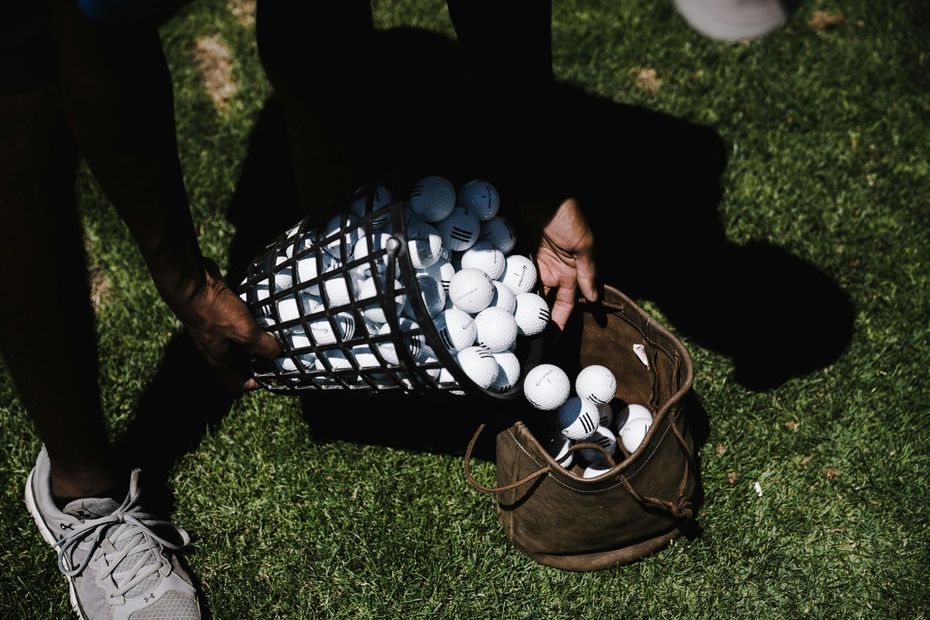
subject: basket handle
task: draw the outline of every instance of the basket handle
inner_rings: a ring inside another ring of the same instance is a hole
[[[475,480],[470,469],[470,463],[475,445],[479,436],[483,431],[486,425],[483,422],[478,428],[472,437],[466,449],[463,464],[466,479],[469,485],[479,491],[486,493],[499,493],[505,491],[514,489],[534,480],[546,474],[549,470],[548,465],[541,468],[533,472],[521,479],[512,483],[498,487],[487,487],[482,485]]]
[[[670,411],[667,417],[670,426],[686,456],[682,478],[678,486],[676,499],[670,501],[650,496],[644,496],[637,492],[625,475],[620,474],[619,479],[630,495],[639,502],[643,504],[666,510],[676,519],[683,520],[691,520],[694,516],[694,505],[687,497],[685,492],[688,484],[693,458],[693,454],[676,422]]]

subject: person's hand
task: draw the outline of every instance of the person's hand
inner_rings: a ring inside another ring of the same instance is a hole
[[[257,325],[244,302],[226,286],[215,263],[207,259],[205,263],[204,277],[181,302],[168,302],[183,324],[196,347],[213,368],[230,391],[237,393],[258,388],[257,382],[252,378],[247,378],[246,352],[270,359],[277,357],[283,352],[276,339]]]
[[[551,315],[552,320],[563,331],[574,305],[579,288],[585,299],[592,302],[597,301],[597,291],[595,285],[596,270],[593,255],[593,234],[576,199],[570,198],[562,202],[542,231],[542,236],[536,257],[546,297],[554,290],[554,300]]]

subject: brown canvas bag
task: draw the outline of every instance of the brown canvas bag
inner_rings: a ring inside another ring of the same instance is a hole
[[[634,561],[665,546],[694,520],[694,503],[700,489],[693,439],[683,408],[683,399],[692,387],[693,370],[690,356],[683,344],[619,291],[609,286],[600,304],[580,302],[569,326],[549,358],[568,372],[594,363],[609,367],[617,378],[617,398],[627,403],[638,403],[649,407],[655,420],[639,448],[631,456],[620,452],[608,473],[592,479],[583,479],[581,464],[566,470],[552,458],[523,420],[498,433],[496,440],[496,488],[482,486],[471,475],[469,464],[481,427],[471,441],[465,455],[465,478],[476,488],[496,495],[499,520],[506,538],[526,554],[542,564],[573,571],[591,571]],[[593,444],[577,444],[573,449],[599,447]]]

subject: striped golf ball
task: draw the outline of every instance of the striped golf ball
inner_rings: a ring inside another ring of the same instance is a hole
[[[492,352],[483,347],[476,346],[466,348],[458,353],[456,357],[457,362],[469,378],[481,388],[486,389],[490,387],[497,377],[500,370]]]
[[[437,223],[436,227],[442,238],[443,246],[453,251],[460,252],[468,249],[477,241],[480,230],[480,224],[476,216],[462,207],[456,207],[448,217]]]
[[[560,430],[565,437],[574,441],[584,440],[592,436],[598,427],[598,414],[596,405],[590,401],[575,397],[570,397],[558,409],[557,418]]]
[[[615,397],[617,384],[614,374],[607,367],[600,365],[590,365],[581,370],[575,381],[575,391],[578,396],[589,400],[598,405],[609,403]]]
[[[527,336],[533,336],[544,331],[549,323],[551,316],[550,310],[545,300],[541,297],[533,293],[516,294],[514,316],[520,335]]]
[[[419,217],[428,222],[438,222],[448,217],[455,206],[456,194],[453,184],[445,178],[438,176],[427,176],[416,183],[412,189],[409,202],[411,208]]]

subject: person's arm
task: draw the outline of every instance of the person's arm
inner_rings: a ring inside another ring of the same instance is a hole
[[[517,215],[527,232],[540,240],[536,255],[545,292],[553,297],[552,319],[563,330],[580,291],[588,301],[597,301],[593,253],[594,236],[578,202],[571,194],[571,182],[559,168],[559,159],[570,153],[570,147],[559,143],[559,131],[552,126],[560,120],[552,71],[551,2],[546,0],[446,0],[466,60],[467,70],[465,94],[473,98],[468,107],[473,113],[478,135],[489,135],[493,149],[477,152],[472,157],[486,159],[496,156],[499,162],[491,165],[510,178],[518,186]]]
[[[102,25],[92,24],[71,0],[54,0],[52,11],[64,108],[79,146],[92,172],[134,236],[160,294],[185,327],[196,344],[230,389],[242,390],[245,370],[238,348],[270,358],[280,353],[279,343],[256,325],[243,302],[224,284],[215,265],[201,255],[194,230],[177,154],[171,81],[155,26],[140,24]],[[250,379],[245,389],[256,387]]]

